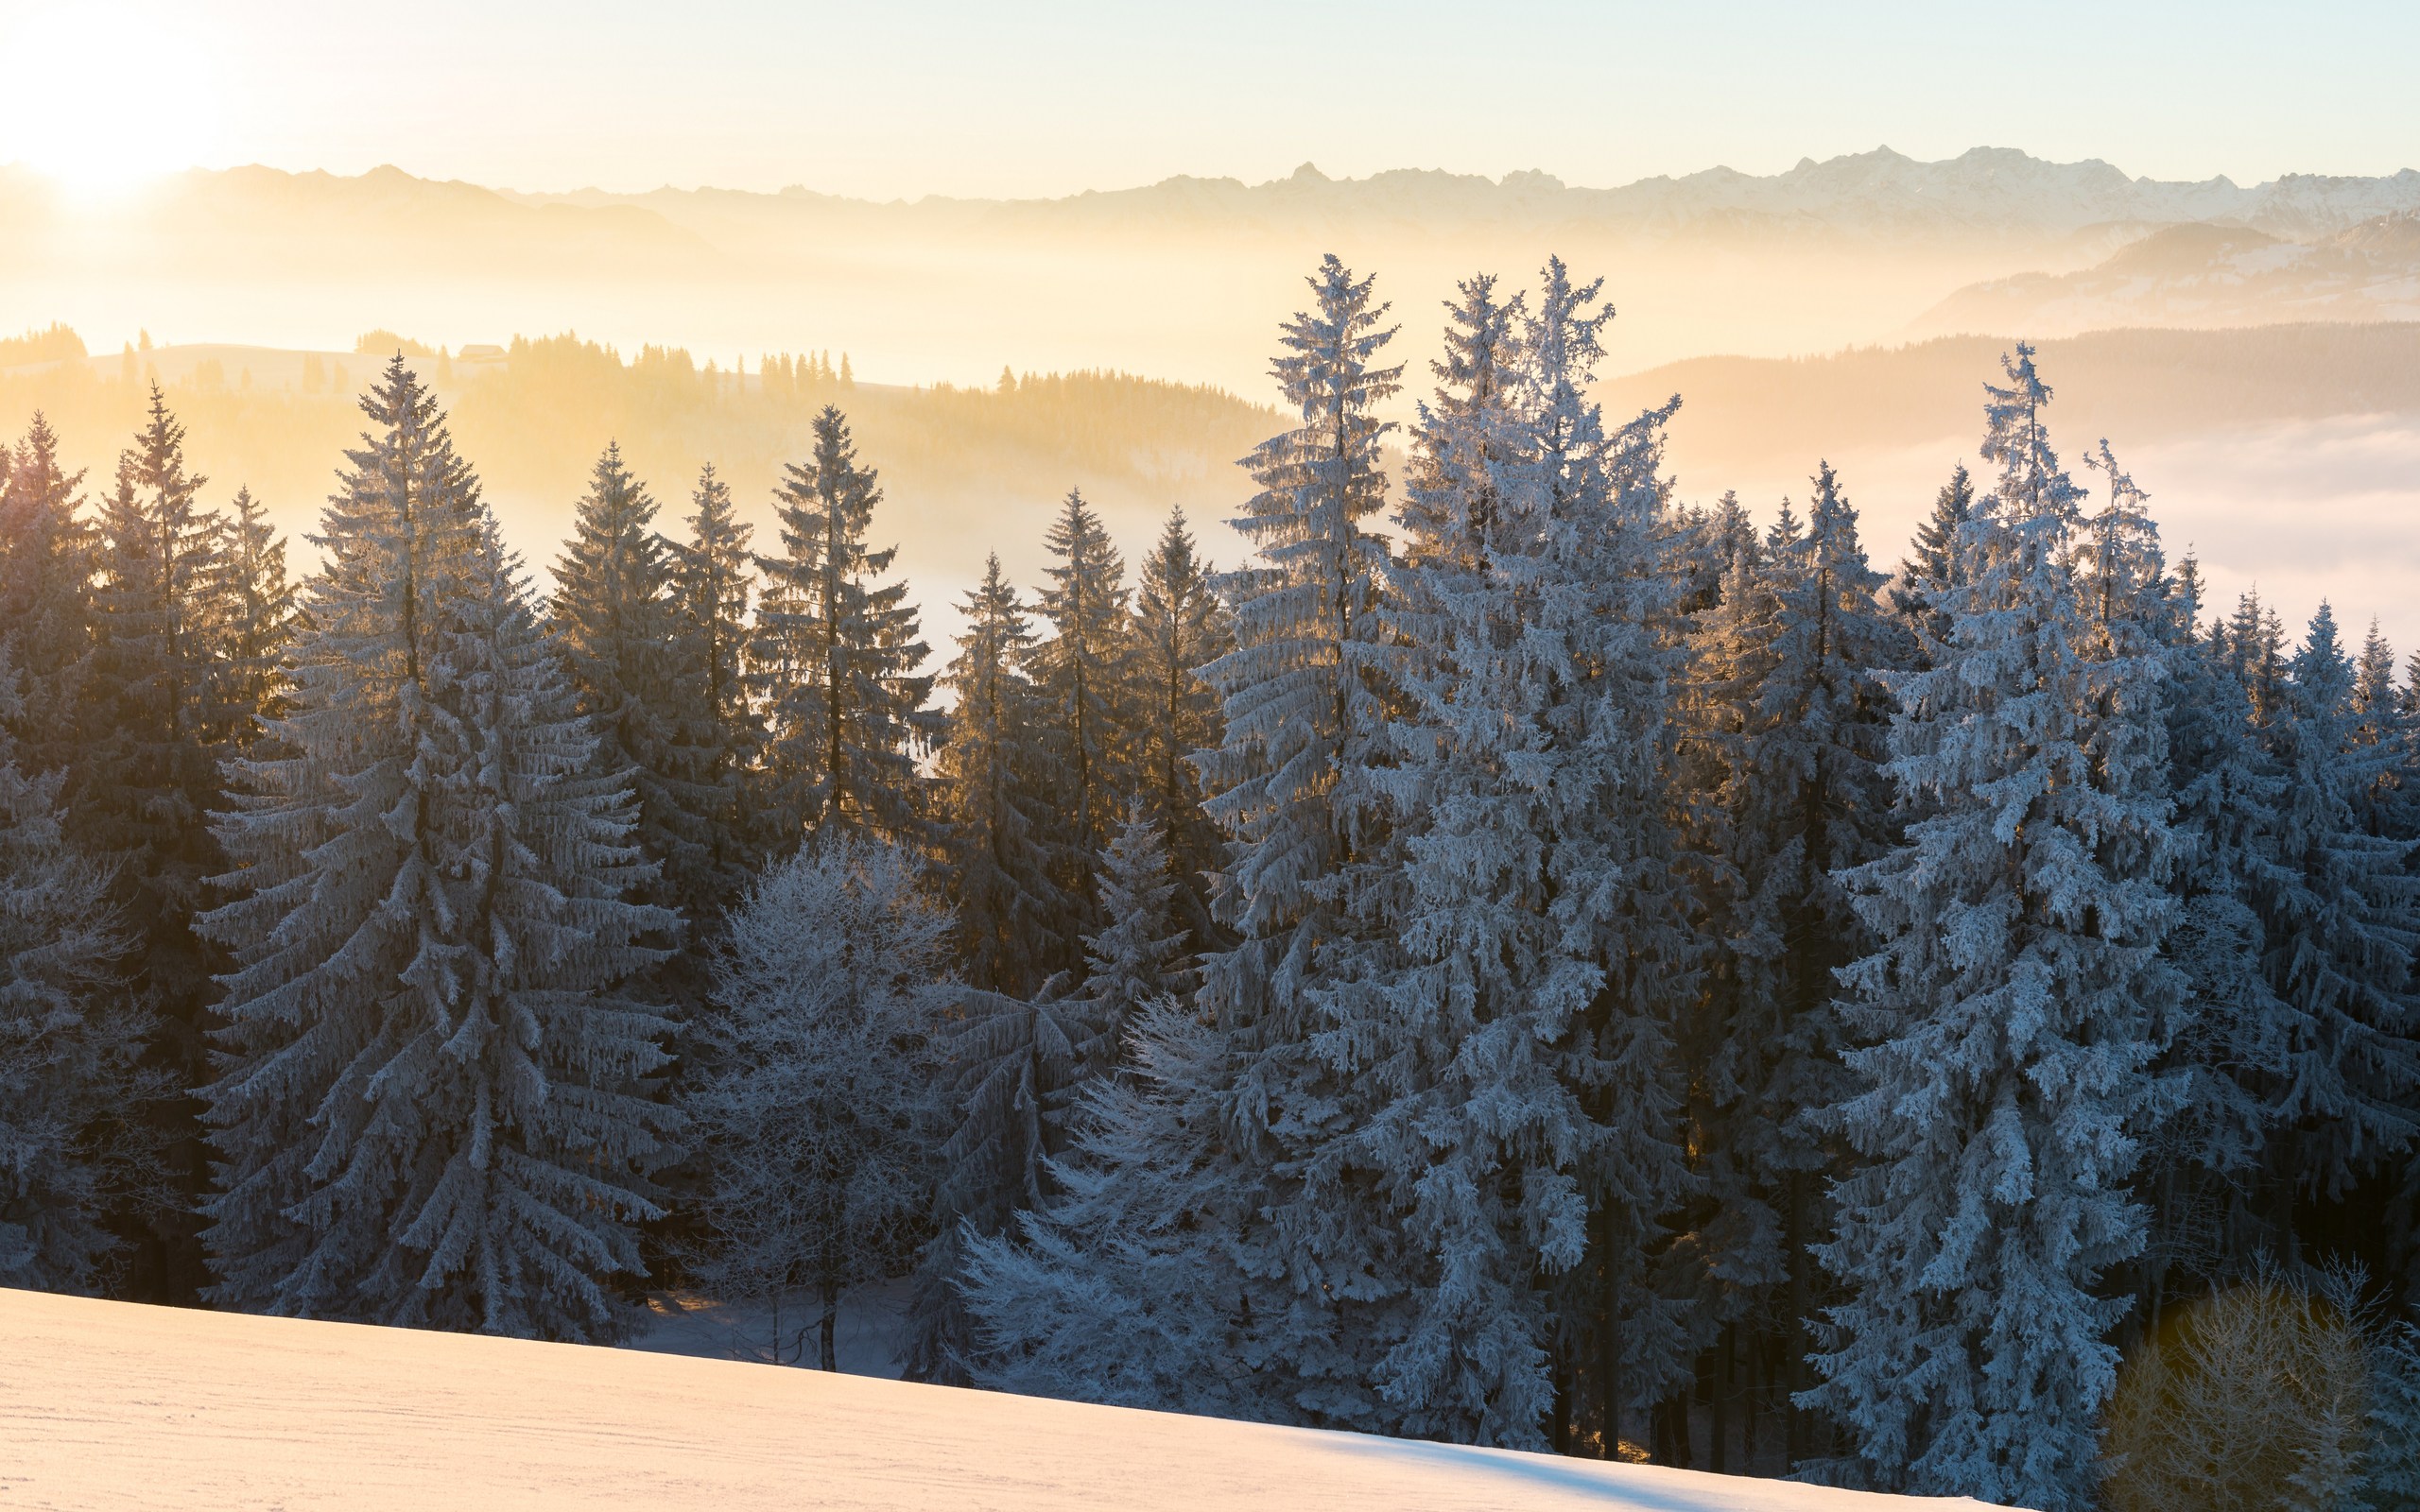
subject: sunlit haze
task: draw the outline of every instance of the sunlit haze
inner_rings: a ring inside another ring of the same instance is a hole
[[[0,163],[17,158],[100,178],[149,166],[249,163],[354,173],[388,162],[421,175],[526,188],[803,185],[863,198],[1058,195],[1152,181],[1176,173],[1273,178],[1307,158],[1337,176],[1414,165],[1492,174],[1534,167],[1591,185],[1726,165],[1758,173],[1884,143],[1921,159],[1997,144],[2057,159],[2098,157],[2161,179],[2391,172],[2420,161],[2420,113],[2411,109],[2411,59],[2420,55],[2420,8],[2396,4],[2037,4],[2020,11],[1917,4],[1682,6],[1561,3],[1151,6],[912,4],[419,4],[404,9],[300,2],[9,4],[0,5],[0,51],[13,65],[0,121]]]

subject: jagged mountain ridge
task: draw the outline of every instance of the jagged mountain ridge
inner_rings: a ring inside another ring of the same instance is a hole
[[[2246,188],[2222,176],[2194,183],[2135,178],[2100,159],[2058,164],[2012,148],[1978,147],[1949,161],[1919,162],[1884,146],[1759,177],[1720,166],[1680,177],[1655,177],[1611,188],[1574,187],[1544,171],[1515,171],[1497,179],[1421,169],[1390,170],[1360,179],[1331,179],[1307,163],[1288,177],[1251,185],[1236,178],[1174,177],[1152,185],[1050,199],[994,200],[933,198],[878,205],[790,187],[778,196],[665,189],[632,196],[595,190],[513,196],[524,203],[647,207],[678,225],[750,212],[767,221],[800,215],[897,216],[942,224],[996,221],[1183,222],[1223,219],[1282,223],[1362,220],[1599,226],[1651,232],[1696,229],[1811,229],[1882,235],[1985,233],[2060,236],[2098,225],[2226,220],[2288,237],[2325,234],[2387,212],[2420,208],[2420,170],[2381,177],[2290,175]]]

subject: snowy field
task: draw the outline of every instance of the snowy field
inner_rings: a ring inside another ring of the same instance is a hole
[[[0,1290],[0,1512],[35,1508],[187,1509],[700,1508],[730,1512],[752,1508],[1158,1509],[1634,1509],[1637,1512],[1880,1512],[1976,1507],[1981,1503],[1879,1497],[1695,1473],[1201,1419],[661,1354],[150,1308]]]

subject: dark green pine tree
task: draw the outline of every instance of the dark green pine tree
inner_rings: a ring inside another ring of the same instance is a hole
[[[1217,937],[1209,908],[1210,881],[1223,858],[1223,835],[1201,809],[1202,795],[1193,753],[1218,747],[1223,740],[1223,718],[1216,694],[1198,674],[1235,644],[1231,617],[1211,585],[1214,568],[1201,558],[1181,508],[1173,510],[1157,544],[1142,563],[1132,619],[1129,701],[1137,793],[1162,832],[1171,875],[1177,885],[1176,915],[1200,948]]]
[[[82,514],[78,492],[83,474],[66,472],[60,464],[58,438],[43,416],[38,412],[13,453],[0,447],[0,631],[19,678],[15,712],[8,721],[23,768],[31,773],[80,768],[83,747],[79,731],[83,684],[91,670],[95,535]]]
[[[1072,963],[1058,959],[1051,932],[1066,913],[1065,900],[1051,877],[1046,839],[1053,825],[1049,800],[1041,782],[1043,759],[1036,746],[1037,696],[1023,668],[1033,644],[1025,612],[994,555],[983,581],[961,606],[967,627],[945,678],[956,698],[938,762],[951,867],[955,877],[963,967],[970,984],[988,992],[1029,994],[1053,969]]]
[[[752,806],[754,762],[764,741],[764,728],[747,693],[745,660],[753,581],[749,543],[752,528],[737,520],[729,488],[708,464],[700,472],[687,541],[668,545],[674,611],[673,688],[681,716],[674,755],[683,780],[707,796],[704,869],[691,882],[685,902],[697,921],[719,913],[752,873],[763,828]]]
[[[596,758],[601,773],[631,772],[639,803],[638,845],[661,869],[657,890],[666,902],[687,901],[710,868],[712,790],[688,780],[678,752],[682,696],[675,672],[677,613],[664,541],[653,527],[657,507],[642,483],[628,472],[616,444],[609,444],[593,468],[589,490],[577,506],[573,539],[555,567],[556,590],[549,607],[552,634],[564,654],[581,711],[599,734]]]
[[[1054,877],[1076,910],[1058,931],[1070,954],[1096,922],[1094,878],[1132,782],[1124,707],[1130,650],[1122,559],[1080,491],[1071,490],[1046,540],[1054,562],[1045,570],[1051,582],[1038,594],[1038,609],[1054,632],[1033,649],[1032,677],[1041,705],[1042,746],[1048,759],[1052,805],[1058,818],[1052,843]]]
[[[929,841],[931,828],[915,759],[940,737],[940,713],[927,708],[933,679],[916,673],[927,655],[905,582],[880,582],[891,570],[897,548],[870,549],[865,539],[881,494],[873,470],[859,464],[846,418],[828,404],[815,418],[812,456],[804,463],[787,465],[775,497],[784,554],[756,559],[767,579],[750,648],[751,680],[768,718],[766,806],[777,854],[828,826],[871,833],[920,847]]]
[[[186,472],[182,430],[154,386],[146,424],[124,455],[100,515],[92,672],[84,690],[82,728],[85,752],[69,809],[81,847],[115,867],[115,900],[132,946],[125,966],[162,1022],[161,1055],[179,1087],[198,1087],[208,1075],[204,1021],[220,956],[194,935],[191,920],[204,903],[204,881],[223,868],[209,816],[223,804],[218,765],[227,730],[223,520],[197,502],[205,479]],[[200,1281],[200,1259],[191,1225],[180,1217],[163,1217],[136,1261],[137,1289],[164,1297],[188,1297]],[[183,1101],[165,1108],[170,1173],[181,1198],[199,1197],[206,1174],[195,1105]]]

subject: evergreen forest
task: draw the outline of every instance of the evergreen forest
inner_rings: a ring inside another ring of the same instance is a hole
[[[0,1284],[298,1316],[612,1344],[672,1290],[764,1310],[767,1359],[833,1370],[843,1300],[876,1282],[903,1288],[908,1368],[919,1379],[1151,1408],[2067,1509],[2420,1507],[2420,674],[2359,617],[2213,601],[2109,439],[2068,438],[2031,345],[1973,374],[1977,442],[1903,553],[1862,539],[1848,483],[1817,455],[1804,495],[1767,507],[1679,499],[1663,455],[1679,398],[1609,414],[1598,381],[1613,310],[1600,284],[1551,259],[1530,284],[1461,283],[1433,373],[1408,374],[1375,281],[1327,258],[1274,339],[1283,427],[1245,455],[1230,520],[1174,514],[1130,563],[1082,486],[1065,492],[1033,582],[992,563],[940,647],[874,520],[885,486],[829,371],[759,534],[718,472],[647,478],[605,434],[544,594],[510,546],[419,354],[382,356],[301,570],[251,490],[198,473],[168,392],[126,370],[143,417],[109,477],[76,472],[40,413],[0,464]],[[1072,379],[1028,401],[1080,411]]]

